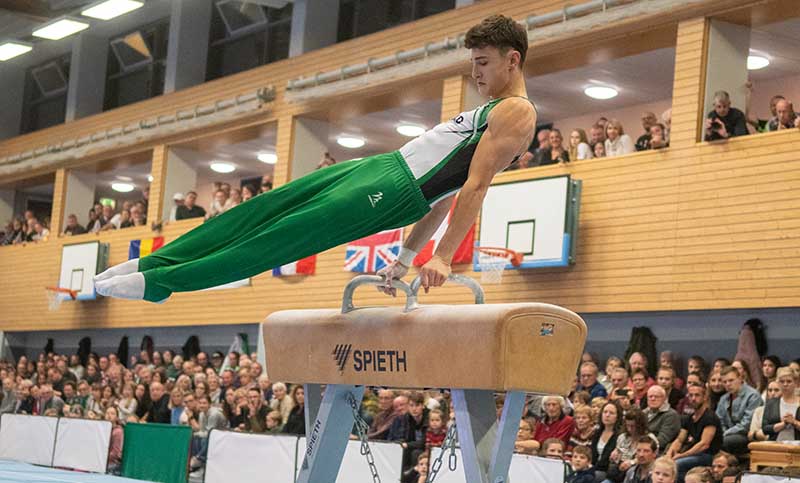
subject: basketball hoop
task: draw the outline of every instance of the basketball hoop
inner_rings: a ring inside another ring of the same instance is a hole
[[[46,294],[48,303],[48,308],[50,311],[54,311],[58,309],[64,299],[61,295],[64,294],[68,295],[72,300],[76,300],[78,291],[59,287],[45,287]]]
[[[487,284],[494,284],[501,283],[504,270],[507,264],[510,263],[515,267],[519,267],[522,262],[522,254],[506,248],[492,247],[476,247],[475,250],[478,255],[478,262],[481,272],[481,282]]]

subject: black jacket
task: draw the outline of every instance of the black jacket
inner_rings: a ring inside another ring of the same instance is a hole
[[[781,398],[774,398],[769,400],[765,403],[762,424],[763,433],[768,436],[770,440],[774,441],[777,439],[778,433],[774,431],[774,425],[781,422],[782,416],[780,413],[780,404]],[[800,430],[795,426],[794,433],[794,440],[800,440]],[[800,419],[800,406],[795,415],[795,419]]]
[[[598,454],[598,443],[603,431],[601,430],[596,431],[591,443],[592,461],[594,464],[594,470],[606,472],[609,466],[609,461],[612,451],[616,448],[616,444],[619,434],[618,432],[614,432],[607,442],[605,446],[602,454]]]

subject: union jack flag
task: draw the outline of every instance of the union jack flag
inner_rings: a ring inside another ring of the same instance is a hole
[[[345,271],[365,273],[373,273],[388,265],[398,256],[402,242],[402,228],[384,231],[350,242],[346,248]]]

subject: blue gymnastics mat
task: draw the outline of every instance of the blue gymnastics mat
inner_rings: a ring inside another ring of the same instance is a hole
[[[0,482],[7,483],[142,483],[145,481],[100,474],[76,472],[42,467],[20,462],[0,459]]]

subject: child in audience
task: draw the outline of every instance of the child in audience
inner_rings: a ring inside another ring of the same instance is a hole
[[[282,417],[280,411],[274,410],[268,413],[266,417],[266,426],[268,434],[280,434],[282,427]]]
[[[546,458],[552,459],[563,460],[564,450],[564,443],[561,439],[557,438],[548,438],[542,443],[541,450],[539,455]]]
[[[444,441],[446,434],[446,429],[444,421],[444,416],[442,411],[438,409],[430,410],[429,417],[429,422],[425,437],[425,445],[428,450],[432,447],[441,447]]]
[[[652,483],[675,483],[677,475],[677,467],[674,461],[667,457],[661,457],[655,460],[651,476]]]
[[[691,469],[687,472],[685,476],[684,483],[713,483],[714,479],[710,468],[708,467],[696,467]]]
[[[594,145],[594,157],[597,158],[605,157],[606,155],[605,145],[601,142],[598,143]]]
[[[566,483],[594,483],[595,479],[594,470],[592,466],[592,458],[591,451],[588,447],[582,446],[573,448],[571,461],[573,472],[566,480]]]

